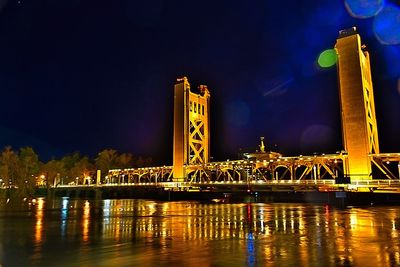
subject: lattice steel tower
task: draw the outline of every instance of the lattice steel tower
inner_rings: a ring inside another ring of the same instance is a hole
[[[342,126],[342,135],[344,147],[348,154],[348,157],[345,163],[345,174],[349,176],[351,180],[368,179],[372,179],[371,154],[375,154],[379,153],[379,146],[373,91],[370,68],[370,60],[369,55],[361,41],[360,37],[355,27],[351,29],[340,31],[335,47],[338,57],[338,73],[340,97]]]
[[[210,94],[206,85],[199,85],[200,94],[197,94],[190,91],[190,86],[187,77],[179,78],[174,87],[174,125],[173,148],[173,180],[176,182],[183,182],[186,176],[185,169],[187,165],[201,164],[209,162],[209,146],[210,142],[209,133],[209,106]]]

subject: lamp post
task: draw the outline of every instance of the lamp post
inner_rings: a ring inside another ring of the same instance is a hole
[[[399,172],[398,176],[399,174],[399,180],[400,178],[400,162],[398,162],[398,174]]]

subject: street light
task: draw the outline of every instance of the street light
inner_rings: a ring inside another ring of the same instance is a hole
[[[399,161],[398,166],[399,178],[400,180],[400,163]]]

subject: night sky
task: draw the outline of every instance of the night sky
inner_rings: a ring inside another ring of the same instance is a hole
[[[111,148],[136,155],[151,156],[157,164],[172,164],[173,85],[177,77],[187,76],[193,88],[200,84],[207,84],[211,93],[211,154],[216,161],[235,157],[240,148],[255,150],[261,136],[265,136],[266,145],[287,155],[309,154],[315,152],[334,152],[342,149],[336,67],[325,69],[319,68],[316,62],[321,52],[334,46],[339,30],[356,26],[371,55],[372,68],[381,150],[385,152],[400,152],[400,45],[383,44],[374,31],[374,18],[358,18],[351,16],[342,1],[297,1],[293,0],[263,1],[231,0],[227,1],[107,0],[0,0],[0,88],[1,92],[0,119],[0,148],[10,144],[13,148],[30,145],[39,153],[42,160],[78,151],[93,157],[102,149]],[[392,8],[398,7],[400,2],[392,1]],[[392,29],[392,33],[397,34],[400,29]]]

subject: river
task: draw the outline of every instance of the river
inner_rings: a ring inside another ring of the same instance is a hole
[[[350,207],[342,209],[321,205],[303,204],[270,204],[260,203],[226,204],[202,203],[193,201],[167,202],[129,199],[111,200],[74,200],[67,198],[48,200],[39,198],[34,201],[28,201],[17,203],[3,201],[0,206],[0,263],[2,267],[17,266],[189,266],[388,266],[400,265],[400,207]]]

